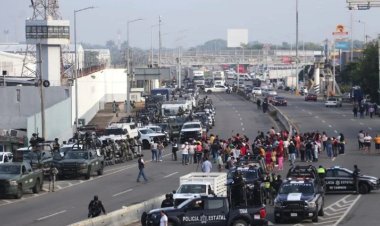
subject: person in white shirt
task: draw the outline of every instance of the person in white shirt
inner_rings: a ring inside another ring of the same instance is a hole
[[[182,144],[181,148],[182,158],[182,165],[186,165],[184,164],[188,165],[188,155],[189,151],[188,153],[189,148],[188,146],[188,142],[185,142],[185,144]]]
[[[160,226],[168,226],[168,218],[164,211],[162,209],[160,213],[161,215],[160,222]]]
[[[211,172],[212,166],[211,162],[209,161],[207,157],[205,157],[201,167],[202,171],[202,172],[207,173]]]

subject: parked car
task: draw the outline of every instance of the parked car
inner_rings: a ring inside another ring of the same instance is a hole
[[[317,101],[317,95],[316,94],[312,94],[310,93],[305,96],[305,101]]]
[[[158,133],[148,128],[138,128],[139,138],[142,144],[142,148],[145,149],[149,149],[150,147],[150,142],[159,140],[163,142],[163,143],[165,147],[168,143],[168,140],[165,134],[163,133]]]
[[[253,87],[252,92],[252,94],[258,95],[262,95],[262,89],[259,87]]]
[[[0,164],[6,163],[8,162],[12,162],[13,160],[13,154],[10,152],[0,152]]]
[[[328,107],[342,107],[342,102],[340,98],[334,97],[328,97],[328,98],[325,103],[325,106]]]

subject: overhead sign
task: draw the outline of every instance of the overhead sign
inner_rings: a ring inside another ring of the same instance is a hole
[[[345,50],[350,50],[350,43],[347,41],[339,41],[335,42],[335,47],[336,49]]]
[[[242,47],[242,45],[244,45],[248,44],[248,29],[228,29],[227,34],[227,47],[232,48]]]
[[[336,27],[336,31],[332,33],[334,36],[341,36],[348,35],[348,32],[345,31],[345,29],[344,25],[340,24],[339,23]]]

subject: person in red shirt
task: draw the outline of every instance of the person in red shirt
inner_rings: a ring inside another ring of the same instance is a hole
[[[242,156],[246,156],[247,154],[247,148],[244,142],[240,148],[240,153]]]

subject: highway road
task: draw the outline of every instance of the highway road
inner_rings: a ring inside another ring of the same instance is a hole
[[[37,195],[29,194],[20,200],[4,199],[0,201],[0,218],[3,225],[11,226],[34,225],[65,225],[85,219],[87,216],[87,205],[96,193],[103,202],[105,207],[108,212],[119,209],[123,206],[131,205],[157,196],[166,193],[170,192],[178,187],[179,177],[190,172],[196,171],[197,165],[182,166],[180,162],[171,161],[170,151],[166,151],[164,161],[160,163],[150,162],[150,151],[145,151],[145,160],[148,160],[145,171],[149,180],[148,183],[136,183],[136,178],[138,171],[137,166],[135,161],[116,165],[106,168],[103,176],[98,177],[94,177],[87,181],[83,180],[58,181],[59,189],[53,193],[44,192]],[[266,131],[271,126],[275,125],[273,121],[268,117],[260,112],[256,112],[254,105],[238,96],[223,94],[211,95],[214,101],[216,110],[216,125],[211,131],[211,133],[217,134],[222,138],[226,138],[230,137],[232,133],[256,134],[258,130],[262,130]]]
[[[170,161],[170,151],[165,152],[165,157],[163,163],[153,163],[149,161],[150,155],[149,151],[145,151],[145,159],[148,160],[146,171],[149,181],[148,183],[136,183],[137,167],[135,162],[130,162],[113,166],[106,168],[104,176],[91,178],[89,181],[81,180],[59,181],[59,191],[52,193],[45,192],[38,195],[31,194],[20,200],[0,200],[0,216],[4,225],[65,225],[85,219],[87,214],[87,206],[94,194],[98,194],[108,212],[119,209],[123,206],[131,205],[171,191],[178,186],[179,176],[197,170],[197,165],[182,166],[179,162]],[[353,119],[350,106],[346,105],[341,108],[325,108],[322,102],[306,102],[300,97],[283,94],[289,101],[289,107],[278,107],[299,126],[302,132],[318,130],[325,131],[331,136],[343,131],[348,141],[346,155],[340,156],[333,162],[322,155],[318,164],[326,166],[339,165],[350,168],[357,163],[364,174],[377,176],[379,169],[377,158],[380,158],[379,154],[367,154],[359,153],[357,149],[356,134],[360,129],[364,129],[374,135],[378,132],[380,123],[379,119]],[[220,94],[212,94],[216,110],[216,125],[210,132],[218,135],[222,138],[227,138],[236,133],[245,134],[252,138],[256,135],[258,130],[266,131],[275,124],[268,116],[257,110],[254,104],[236,95]],[[366,225],[376,225],[377,215],[376,205],[379,199],[377,191],[367,195],[338,194],[338,195],[326,195],[325,210],[326,214],[318,223],[304,222],[295,222],[288,225],[304,225],[308,224],[323,225],[359,225],[365,219]],[[273,221],[272,207],[268,206],[268,220]]]

